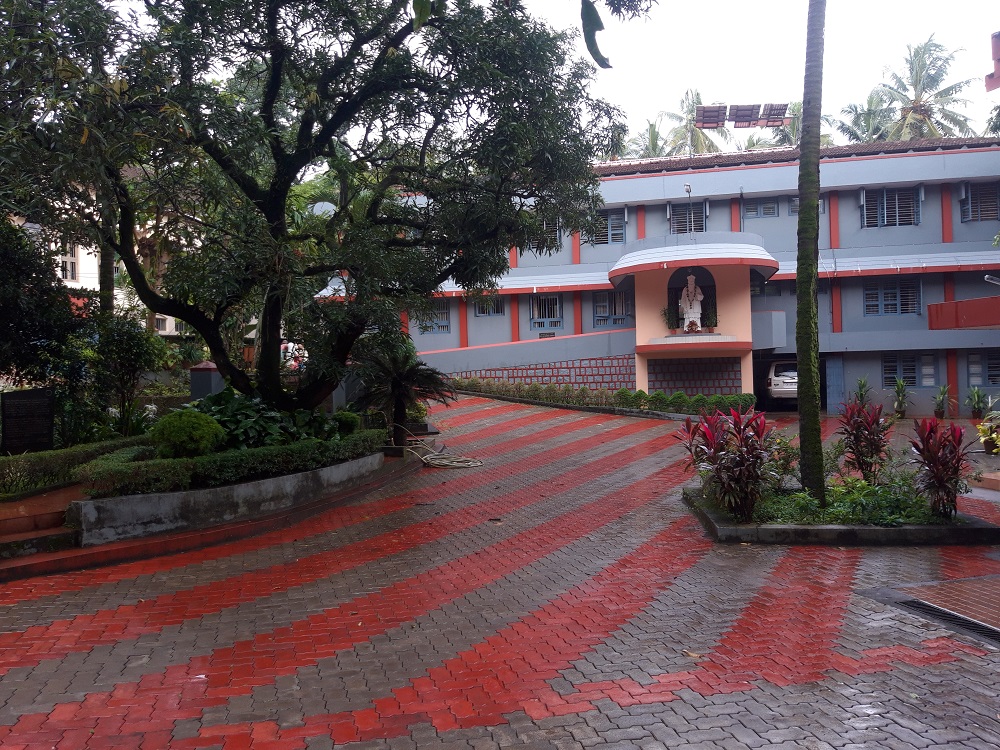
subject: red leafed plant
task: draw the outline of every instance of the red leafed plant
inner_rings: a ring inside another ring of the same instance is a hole
[[[744,414],[734,409],[727,415],[720,412],[705,416],[696,424],[688,417],[679,433],[683,444],[690,456],[690,462],[705,478],[705,489],[716,495],[720,503],[740,521],[748,521],[768,482],[775,478],[768,464],[775,442],[772,428],[768,427],[764,413],[749,412]]]
[[[859,472],[864,480],[870,484],[877,484],[879,474],[889,457],[889,431],[892,423],[882,416],[883,409],[882,405],[858,398],[853,398],[841,406],[839,434],[843,436],[844,464],[845,468]]]
[[[913,461],[920,465],[918,487],[930,497],[932,512],[949,518],[957,512],[957,495],[967,487],[964,476],[970,465],[968,458],[968,446],[962,446],[964,429],[952,423],[945,426],[932,417],[914,421],[915,437],[910,441],[915,457]]]

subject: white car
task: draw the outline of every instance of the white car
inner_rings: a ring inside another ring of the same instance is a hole
[[[771,363],[767,381],[768,394],[771,399],[797,399],[797,363],[793,361],[777,361]]]

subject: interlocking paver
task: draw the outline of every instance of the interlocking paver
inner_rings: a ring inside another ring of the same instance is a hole
[[[179,555],[9,584],[0,595],[0,747],[306,748],[482,750],[488,748],[702,748],[997,747],[1000,743],[997,647],[867,596],[868,591],[1000,575],[1000,548],[820,548],[712,545],[680,504],[678,486],[690,478],[671,423],[467,398],[431,414],[451,452],[483,458],[482,468],[420,471],[288,529]],[[992,519],[1000,507],[980,492],[965,505]]]

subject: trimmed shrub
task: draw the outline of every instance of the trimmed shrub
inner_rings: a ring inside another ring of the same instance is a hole
[[[312,470],[378,452],[383,444],[385,435],[383,430],[363,430],[339,440],[326,441],[310,439],[287,445],[228,451],[191,458],[159,459],[129,463],[122,461],[94,461],[79,469],[78,478],[84,485],[84,492],[93,497],[100,497],[178,491],[219,486]]]
[[[633,395],[631,391],[623,387],[613,393],[613,405],[618,408],[632,408],[633,402]]]
[[[662,391],[654,391],[648,398],[647,405],[650,410],[661,412],[666,412],[670,411],[670,398]]]
[[[337,433],[341,436],[347,436],[356,432],[361,427],[361,417],[354,412],[343,410],[332,413],[331,418],[335,424],[337,429]]]
[[[151,431],[150,435],[161,458],[190,457],[205,455],[226,441],[226,433],[215,419],[194,409],[187,409],[170,413],[158,421]]]
[[[668,410],[674,413],[688,413],[690,406],[690,398],[682,391],[677,391],[669,396],[668,403]]]
[[[0,457],[0,497],[19,495],[27,492],[73,481],[73,474],[76,469],[100,456],[113,452],[125,447],[148,444],[149,440],[147,436],[136,436],[94,443],[82,444],[62,449],[17,455]]]
[[[708,397],[704,394],[697,394],[690,399],[689,411],[695,414],[700,414],[708,410]]]
[[[648,394],[643,390],[638,388],[632,395],[632,408],[637,409],[643,409],[647,408],[648,402]]]

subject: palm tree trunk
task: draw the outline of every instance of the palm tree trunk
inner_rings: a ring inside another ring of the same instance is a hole
[[[804,88],[802,111],[798,189],[800,204],[798,224],[796,342],[798,365],[798,401],[800,448],[800,468],[803,487],[825,506],[825,492],[820,415],[820,396],[817,281],[818,271],[818,224],[820,133],[825,16],[826,0],[809,0]]]

